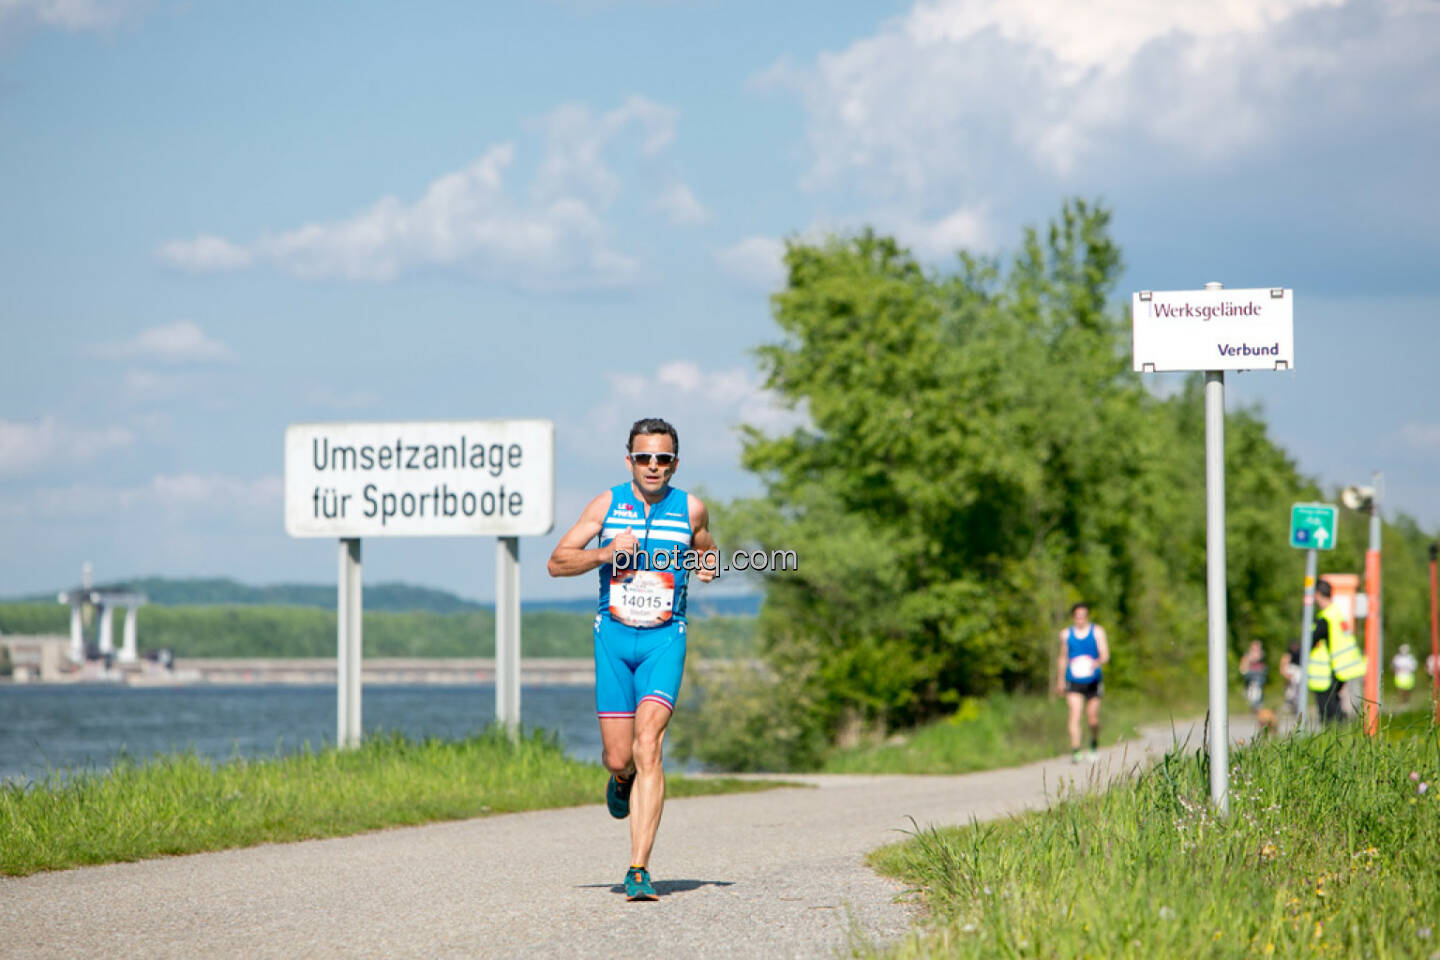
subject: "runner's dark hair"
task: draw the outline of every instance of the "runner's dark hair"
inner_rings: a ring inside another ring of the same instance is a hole
[[[631,428],[627,442],[627,452],[633,450],[633,442],[636,436],[643,435],[668,435],[671,439],[675,454],[678,458],[678,435],[674,427],[665,420],[658,418],[645,418],[635,422]]]
[[[1070,612],[1072,616],[1078,609],[1085,608],[1088,612],[1091,608],[1089,603],[1084,601],[1079,601],[1072,605]]]

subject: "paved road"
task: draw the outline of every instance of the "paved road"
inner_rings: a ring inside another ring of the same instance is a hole
[[[1104,753],[1097,767],[1074,767],[1066,759],[965,776],[806,776],[812,788],[672,801],[667,807],[652,867],[660,902],[627,904],[619,887],[628,851],[626,824],[609,819],[602,805],[494,817],[343,838],[112,865],[0,880],[0,957],[22,957],[561,957],[662,956],[681,957],[830,957],[847,945],[854,929],[876,943],[899,937],[914,919],[899,885],[877,876],[863,864],[866,852],[900,837],[912,817],[922,825],[966,823],[1040,806],[1063,779],[1110,776],[1171,743],[1169,728]],[[1248,735],[1245,718],[1235,717],[1231,734]]]

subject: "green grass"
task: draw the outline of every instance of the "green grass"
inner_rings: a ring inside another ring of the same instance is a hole
[[[218,765],[191,753],[162,756],[141,764],[124,760],[107,773],[54,774],[44,783],[0,785],[0,874],[25,875],[39,871],[314,838],[343,836],[381,828],[601,802],[605,775],[601,767],[570,759],[553,740],[538,733],[513,745],[502,735],[489,732],[460,741],[410,741],[398,735],[369,738],[359,749],[308,751],[258,760],[237,759]],[[772,788],[777,783],[721,779],[690,779],[672,774],[667,777],[670,798]]]
[[[879,773],[934,774],[962,773],[1022,764],[1058,755],[1069,750],[1065,702],[1045,696],[996,694],[983,699],[967,698],[957,712],[941,722],[908,732],[888,742],[835,750],[826,758],[823,770],[836,773]],[[1187,721],[1205,712],[1203,701],[1155,703],[1132,695],[1108,697],[1102,703],[1101,740],[1103,746],[1134,737],[1139,727],[1148,724]],[[1088,739],[1088,730],[1082,722],[1082,733]]]
[[[1354,724],[1338,732],[1263,741],[1232,753],[1231,816],[1219,821],[1208,805],[1208,769],[1202,752],[1178,752],[1105,792],[1064,796],[1049,810],[999,823],[918,832],[909,841],[879,850],[871,859],[881,870],[916,884],[932,911],[933,924],[890,951],[894,956],[1021,957],[1081,956],[1102,957],[1433,957],[1440,948],[1440,807],[1440,737],[1422,713],[1389,721],[1384,736],[1369,741]]]

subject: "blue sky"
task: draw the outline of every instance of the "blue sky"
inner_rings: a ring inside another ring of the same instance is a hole
[[[1440,123],[1440,5],[1429,0],[1289,0],[1142,5],[1025,0],[901,3],[218,4],[96,0],[0,0],[0,596],[59,587],[92,559],[98,577],[224,575],[254,582],[334,580],[334,545],[285,537],[280,502],[283,428],[292,421],[547,417],[558,424],[557,530],[521,544],[526,596],[579,596],[591,582],[548,580],[542,559],[588,497],[620,479],[625,427],[638,416],[667,415],[681,428],[684,462],[678,482],[726,498],[756,489],[736,464],[736,422],[786,429],[796,419],[763,394],[751,349],[776,337],[768,306],[783,239],[876,224],[940,266],[960,247],[1002,253],[1071,194],[1102,198],[1114,208],[1129,289],[1283,285],[1296,288],[1296,373],[1231,375],[1231,403],[1259,403],[1303,470],[1333,485],[1386,471],[1390,506],[1440,527],[1440,272]],[[366,546],[366,580],[402,579],[490,598],[493,546],[482,540],[374,540]]]

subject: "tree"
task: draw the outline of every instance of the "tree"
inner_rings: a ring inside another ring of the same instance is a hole
[[[1072,601],[1086,598],[1117,640],[1107,682],[1151,687],[1203,674],[1206,627],[1202,391],[1196,376],[1175,397],[1157,398],[1130,369],[1128,315],[1109,307],[1122,262],[1103,207],[1072,200],[1044,231],[1029,230],[1008,264],[960,253],[953,272],[929,273],[893,239],[873,232],[787,246],[788,283],[772,302],[782,339],[757,351],[768,389],[809,413],[810,425],[779,437],[745,430],[742,463],[762,479],[765,494],[716,511],[726,535],[763,549],[796,549],[800,570],[766,577],[761,646],[777,687],[829,736],[842,740],[931,719],[967,695],[1046,684],[1051,674],[1055,633]],[[1284,543],[1289,501],[1314,489],[1270,438],[1259,411],[1239,411],[1227,423],[1231,645],[1253,638],[1278,646],[1292,634],[1301,558]]]

